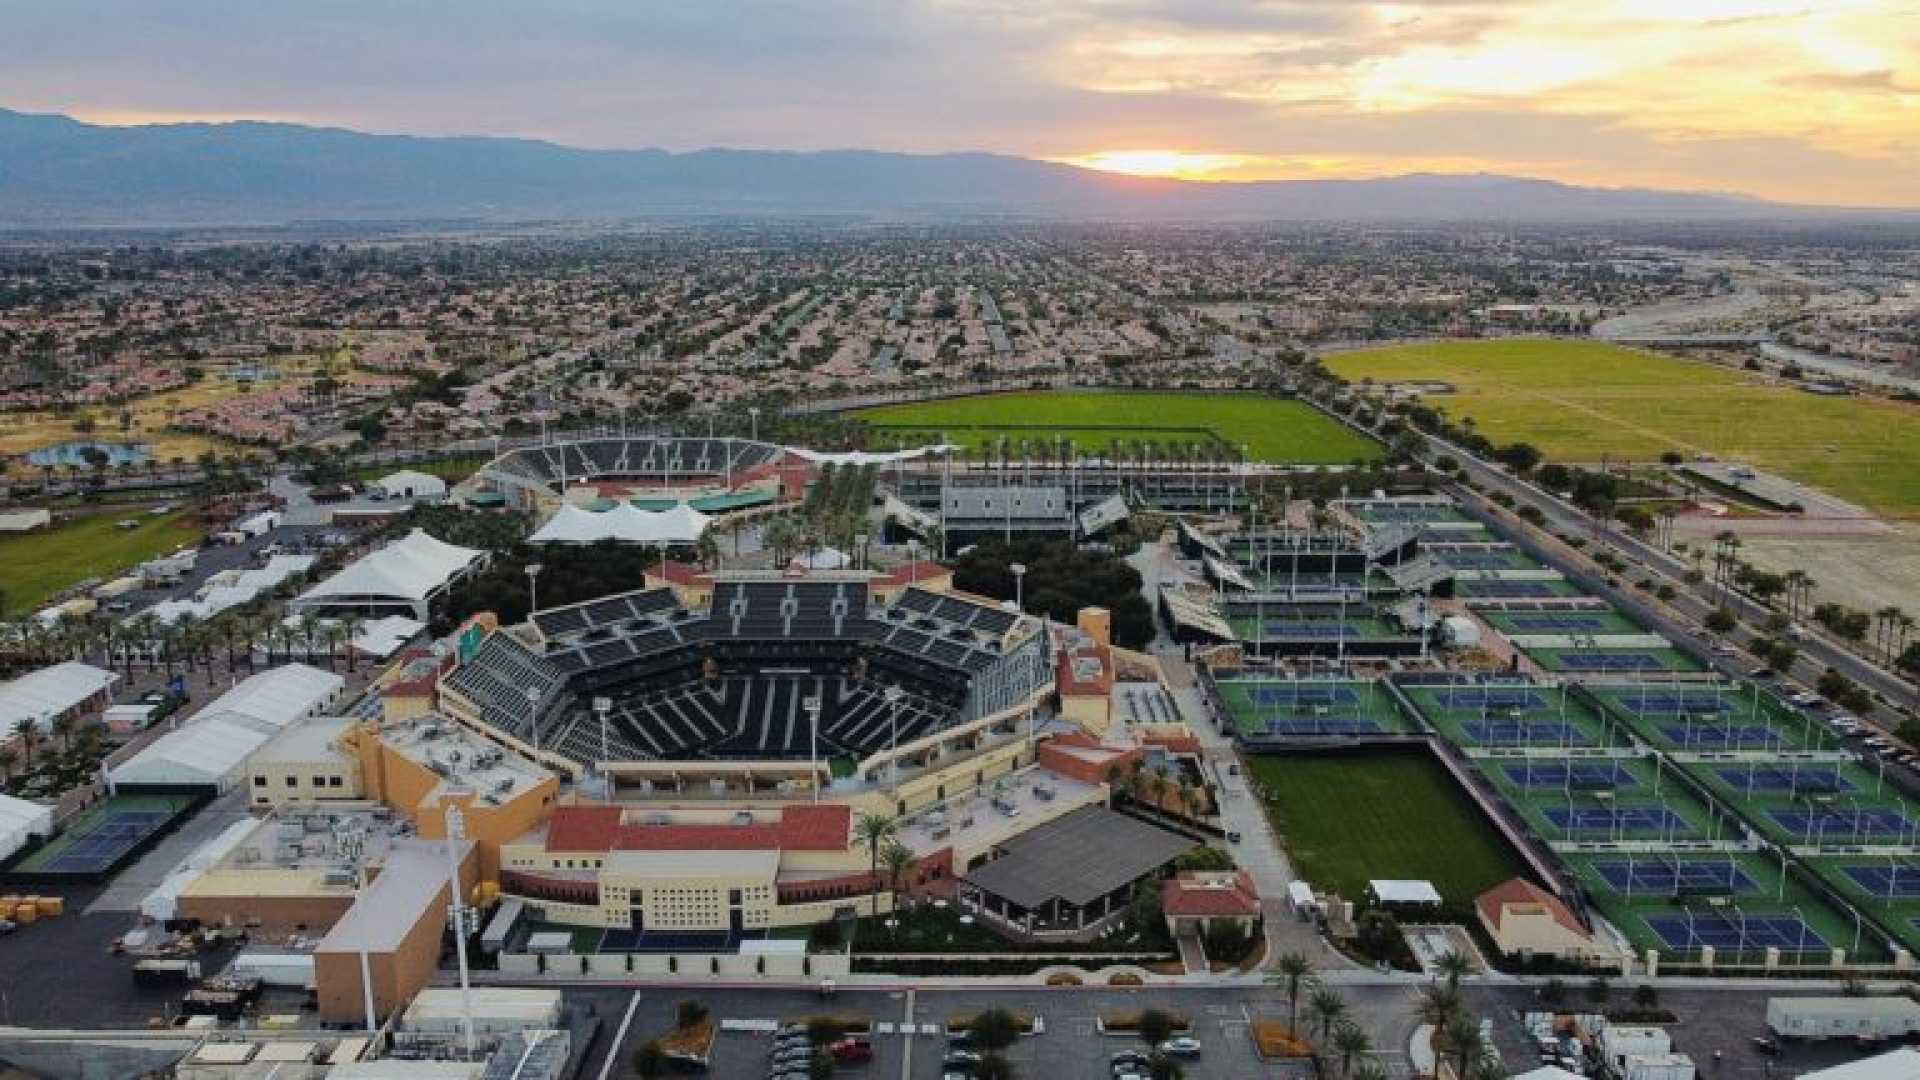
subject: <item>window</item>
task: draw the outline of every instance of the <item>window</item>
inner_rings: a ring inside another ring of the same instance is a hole
[[[292,774],[285,777],[285,787],[293,788],[298,786],[298,778]]]
[[[333,788],[338,788],[343,787],[343,778],[336,775],[328,777],[328,787]]]
[[[268,783],[267,777],[263,775],[256,775],[253,779],[254,786],[259,787],[265,787]]]

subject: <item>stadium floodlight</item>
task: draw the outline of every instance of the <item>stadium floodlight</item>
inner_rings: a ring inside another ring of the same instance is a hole
[[[446,847],[449,873],[450,923],[456,943],[459,975],[462,997],[462,1016],[466,1060],[475,1060],[474,1017],[466,942],[468,936],[463,910],[457,848],[464,835],[464,816],[459,805],[449,805],[445,814]]]
[[[762,410],[757,406],[751,406],[748,410],[751,420],[751,436],[754,441],[758,442],[758,419]]]
[[[1023,581],[1027,568],[1023,563],[1009,563],[1009,571],[1013,574],[1016,585],[1016,609],[1024,613],[1023,594]]]
[[[898,727],[900,703],[905,694],[904,690],[897,684],[890,684],[882,693],[890,708],[891,718],[889,773],[889,787],[897,787],[898,756]]]
[[[803,700],[802,704],[809,717],[809,750],[810,780],[814,802],[818,803],[820,796],[820,785],[818,773],[818,756],[817,749],[819,718],[822,708],[822,698],[818,695],[810,695]]]
[[[528,724],[533,746],[535,762],[537,765],[541,753],[540,736],[538,722],[538,707],[541,696],[540,690],[533,686],[529,686],[524,690],[528,704]]]
[[[592,702],[593,711],[598,715],[601,746],[601,768],[603,775],[607,775],[607,764],[611,759],[609,744],[609,736],[608,717],[613,704],[611,698],[604,696],[596,696]],[[606,789],[606,796],[611,800],[612,792],[612,784],[609,778]]]
[[[525,568],[525,573],[528,579],[530,595],[529,612],[530,616],[538,612],[537,595],[537,579],[543,568],[542,564],[536,562],[528,564]]]

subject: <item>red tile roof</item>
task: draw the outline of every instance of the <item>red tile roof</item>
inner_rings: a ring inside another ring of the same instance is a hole
[[[645,569],[646,575],[662,579],[673,585],[687,586],[699,583],[703,580],[710,582],[712,577],[697,564],[671,560],[664,560]]]
[[[547,849],[553,852],[603,852],[617,850],[695,851],[700,850],[843,850],[850,838],[851,815],[848,806],[831,804],[787,807],[777,824],[734,825],[728,824],[677,824],[653,825],[624,823],[622,809],[614,806],[563,806],[555,809],[548,828]]]
[[[920,560],[915,562],[896,566],[873,580],[872,587],[884,591],[918,584],[923,585],[929,582],[952,577],[953,570],[937,562]]]
[[[1064,696],[1082,696],[1101,697],[1111,694],[1113,682],[1113,667],[1111,649],[1097,644],[1089,644],[1079,649],[1061,649],[1057,674],[1058,692]],[[1083,661],[1089,670],[1082,678],[1081,665]]]
[[[1162,884],[1162,908],[1167,915],[1183,917],[1250,917],[1260,915],[1260,901],[1250,875],[1244,871],[1233,873],[1230,878],[1222,873],[1200,873],[1185,870]]]
[[[1586,937],[1587,933],[1563,902],[1549,892],[1530,881],[1515,877],[1481,894],[1475,901],[1486,923],[1498,929],[1507,905],[1536,904],[1543,906],[1556,922],[1574,934]]]

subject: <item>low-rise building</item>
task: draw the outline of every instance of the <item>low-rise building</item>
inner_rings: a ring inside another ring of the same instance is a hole
[[[1600,958],[1605,952],[1564,903],[1550,892],[1523,878],[1514,878],[1483,893],[1475,900],[1475,908],[1480,922],[1497,948],[1505,955],[1523,957],[1540,955],[1572,960]]]
[[[1162,883],[1161,906],[1170,933],[1176,937],[1189,932],[1204,934],[1220,926],[1229,925],[1250,933],[1261,917],[1261,901],[1251,876],[1245,871],[1187,871],[1179,872]]]
[[[339,743],[356,722],[346,718],[322,718],[289,727],[272,738],[253,755],[250,765],[249,801],[257,807],[292,802],[359,800],[366,796],[358,756]]]

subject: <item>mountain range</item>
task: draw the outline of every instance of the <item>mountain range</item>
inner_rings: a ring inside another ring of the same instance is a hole
[[[1206,182],[1129,176],[986,152],[924,155],[859,150],[808,152],[714,149],[685,152],[581,149],[528,139],[391,135],[281,123],[249,122],[100,126],[67,117],[0,110],[0,228],[192,225],[278,225],[292,222],[461,218],[495,220],[634,218],[694,214],[832,214],[932,218],[989,215],[1068,219],[1336,221],[1561,221],[1754,220],[1838,216],[1848,212],[1780,205],[1734,195],[1585,187],[1512,176],[1415,174],[1381,179]]]

